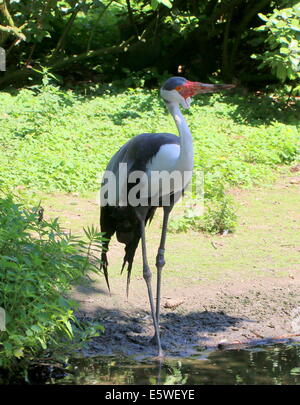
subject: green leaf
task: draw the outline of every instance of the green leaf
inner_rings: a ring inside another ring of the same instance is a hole
[[[18,358],[20,358],[24,356],[24,348],[22,347],[18,347],[20,348],[15,349],[13,353],[14,356]]]
[[[285,47],[281,47],[280,49],[280,53],[286,55],[288,55],[290,52],[289,48]]]
[[[294,367],[296,368],[292,368],[290,371],[290,374],[293,375],[300,375],[300,367]]]
[[[287,77],[287,73],[286,69],[283,65],[279,64],[278,64],[276,68],[276,76],[283,82],[285,81]]]
[[[169,0],[157,0],[164,5],[169,8],[172,8],[172,2]]]
[[[47,346],[44,340],[37,336],[36,338],[40,343],[42,347],[44,350],[47,349]]]
[[[42,330],[41,329],[38,325],[32,325],[30,328],[31,330],[37,333],[38,333]]]
[[[151,6],[153,10],[157,10],[156,9],[158,5],[158,0],[151,0]]]
[[[32,330],[28,329],[26,331],[26,335],[30,337],[34,335],[33,334]]]
[[[270,20],[264,15],[265,14],[259,13],[258,15],[260,19],[261,19],[266,22]]]
[[[167,7],[170,8],[172,8],[172,1],[174,0],[151,0],[151,6],[154,11],[158,6],[158,4],[162,4]]]

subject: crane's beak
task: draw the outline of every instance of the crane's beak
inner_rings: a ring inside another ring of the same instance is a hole
[[[211,92],[217,92],[221,90],[230,89],[235,87],[235,85],[233,84],[206,84],[204,83],[187,81],[187,82],[177,88],[177,89],[180,93],[185,99],[193,96],[199,94]]]

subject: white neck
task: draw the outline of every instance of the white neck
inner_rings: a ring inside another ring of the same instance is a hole
[[[179,103],[166,103],[169,111],[173,117],[179,132],[180,140],[180,154],[176,163],[174,170],[192,170],[193,166],[194,157],[193,144],[192,136],[187,123],[179,107]]]

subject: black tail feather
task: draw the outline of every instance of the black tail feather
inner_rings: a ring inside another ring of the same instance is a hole
[[[131,276],[132,267],[136,250],[138,246],[140,239],[140,230],[138,226],[137,229],[133,229],[134,234],[133,237],[132,241],[128,244],[126,245],[125,250],[125,254],[122,267],[121,273],[122,273],[124,269],[126,264],[128,264],[127,269],[127,284],[126,288],[127,298],[129,295],[129,291]]]
[[[110,292],[110,287],[108,277],[108,267],[107,252],[109,243],[112,236],[115,232],[119,242],[125,244],[125,254],[121,270],[121,274],[122,274],[127,264],[127,281],[126,292],[128,298],[131,278],[131,273],[136,250],[140,240],[140,224],[135,214],[134,207],[103,207],[101,210],[101,231],[105,233],[106,240],[103,244],[103,249],[101,258],[102,262],[101,267],[103,271],[108,289]],[[149,211],[145,222],[151,222],[155,211],[157,207],[149,207]]]
[[[108,264],[107,255],[106,253],[102,253],[101,256],[101,261],[100,270],[103,270],[103,272],[106,282],[109,292],[111,292],[110,287],[108,276]]]

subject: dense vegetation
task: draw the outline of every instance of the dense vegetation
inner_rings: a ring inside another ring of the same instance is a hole
[[[73,314],[77,304],[64,296],[71,286],[71,282],[81,282],[85,273],[90,270],[96,270],[99,254],[95,257],[95,250],[101,241],[100,235],[93,229],[87,229],[86,234],[89,241],[85,242],[62,230],[56,219],[51,221],[44,221],[40,206],[29,210],[22,205],[14,203],[12,197],[0,197],[0,207],[0,307],[5,309],[5,330],[0,331],[0,368],[14,368],[17,364],[17,360],[31,358],[42,349],[61,349],[63,340],[76,338],[77,343],[97,333],[98,326],[80,325]]]
[[[190,78],[230,81],[234,80],[249,87],[256,88],[270,84],[287,83],[296,88],[299,81],[299,23],[300,9],[298,0],[205,0],[201,1],[189,0],[70,0],[66,1],[50,0],[0,0],[0,46],[5,49],[7,58],[7,72],[0,77],[0,85],[24,83],[30,79],[39,79],[44,68],[50,70],[64,83],[72,86],[79,81],[96,80],[101,83],[127,79],[131,85],[141,86],[140,78],[146,79],[147,86],[156,86],[161,80],[161,75],[182,73]]]

